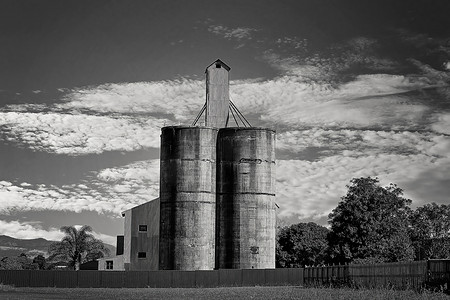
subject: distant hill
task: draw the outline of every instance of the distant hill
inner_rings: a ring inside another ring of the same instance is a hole
[[[18,239],[4,235],[0,235],[0,259],[3,257],[11,257],[21,255],[19,254],[24,253],[30,258],[34,257],[40,254],[46,257],[48,256],[48,246],[53,242],[42,238],[32,239]],[[111,257],[115,255],[116,248],[114,246],[107,244],[104,245],[110,250]]]

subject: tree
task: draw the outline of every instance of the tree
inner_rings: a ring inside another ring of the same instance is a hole
[[[67,262],[72,269],[79,270],[81,264],[85,262],[100,258],[109,254],[109,250],[105,246],[101,240],[97,239],[91,234],[92,230],[90,226],[85,225],[78,230],[73,226],[63,226],[60,230],[66,234],[61,241],[52,243],[49,247],[50,259],[55,260],[62,260]]]
[[[327,239],[328,229],[312,222],[308,223],[303,223],[295,224],[281,228],[277,236],[276,255],[276,263],[277,267],[303,267],[307,265],[314,265],[323,264],[325,260],[325,256],[328,246]]]
[[[335,263],[365,263],[407,261],[414,259],[414,251],[408,233],[408,222],[411,211],[409,207],[411,200],[402,197],[403,191],[393,183],[386,187],[381,187],[377,178],[353,178],[347,186],[348,190],[346,195],[342,197],[338,205],[329,215],[329,222],[331,226],[331,231],[329,235],[330,255]]]
[[[411,214],[410,221],[411,225],[410,234],[416,253],[416,259],[420,260],[429,259],[445,259],[450,258],[450,205],[438,205],[435,203],[431,203],[418,208]]]
[[[37,268],[41,270],[46,269],[46,259],[42,254],[41,256],[40,254],[35,257],[34,256],[33,262],[37,267]]]
[[[0,269],[7,270],[30,270],[35,269],[38,267],[32,263],[31,259],[30,259],[23,253],[22,252],[19,256],[15,257],[5,257],[0,260]]]

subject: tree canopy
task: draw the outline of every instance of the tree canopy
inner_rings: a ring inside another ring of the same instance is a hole
[[[411,214],[410,221],[410,235],[416,250],[416,256],[418,260],[429,259],[446,259],[450,258],[450,205],[438,205],[435,203],[431,203],[418,208]]]
[[[409,207],[411,200],[402,197],[403,191],[393,183],[386,187],[381,187],[377,178],[352,178],[351,184],[347,186],[348,190],[346,195],[342,197],[338,205],[329,216],[329,222],[331,226],[331,231],[329,235],[330,257],[335,263],[366,263],[403,261],[412,260],[414,256],[414,250],[408,234],[408,222],[411,211]]]
[[[85,262],[100,258],[109,254],[109,250],[105,246],[101,240],[95,238],[92,234],[92,227],[85,225],[78,230],[73,226],[63,226],[60,230],[66,234],[61,241],[52,243],[49,247],[49,252],[50,256],[49,259],[68,262],[70,267],[79,270],[81,264]]]
[[[411,200],[402,197],[403,191],[396,185],[392,183],[385,187],[380,186],[378,178],[353,178],[347,186],[347,193],[341,199],[337,206],[329,215],[330,230],[314,223],[301,223],[283,227],[277,232],[276,263],[277,267],[302,267],[308,265],[319,265],[325,263],[374,263],[434,259],[450,259],[450,205],[427,204],[414,210],[410,208]]]
[[[327,240],[328,229],[315,223],[312,222],[308,223],[303,223],[295,224],[281,228],[277,236],[276,257],[276,261],[277,267],[303,267],[307,265],[314,265],[323,264],[325,260],[326,251],[328,247]]]
[[[25,253],[21,253],[19,256],[15,257],[3,257],[0,261],[0,270],[31,270],[38,269],[38,265],[33,262]]]

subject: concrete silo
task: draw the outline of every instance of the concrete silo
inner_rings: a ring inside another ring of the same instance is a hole
[[[161,139],[160,184],[160,213],[159,270],[210,270],[214,268],[215,234],[216,190],[216,141],[218,129],[205,127],[191,127],[172,126],[162,128]]]
[[[230,111],[237,126],[239,118],[243,126],[251,126],[229,98],[229,67],[219,59],[206,67],[206,102],[192,126],[171,126],[162,128],[161,140],[159,269],[180,270],[206,270],[216,268],[275,268],[275,131],[263,128],[243,127],[227,128]],[[194,127],[203,114],[205,127]]]
[[[217,141],[217,200],[216,223],[216,268],[258,268],[275,268],[275,130],[259,128],[249,128],[223,128],[219,130]]]

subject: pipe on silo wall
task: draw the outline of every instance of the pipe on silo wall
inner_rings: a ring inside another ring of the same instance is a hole
[[[164,270],[210,270],[214,268],[215,262],[215,222],[216,200],[216,142],[218,129],[203,127],[187,127],[171,126],[162,128],[161,139],[160,184],[160,232],[159,269]]]
[[[217,198],[216,227],[216,268],[250,269],[275,268],[275,131],[262,128],[224,128],[219,130],[217,141]]]

